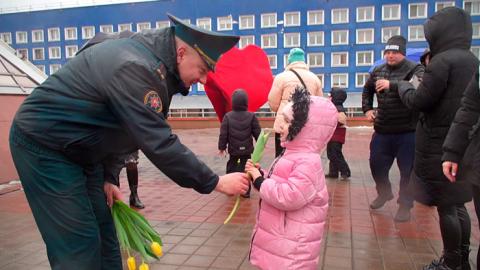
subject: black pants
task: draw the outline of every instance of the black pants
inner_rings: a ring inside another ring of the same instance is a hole
[[[234,156],[230,155],[230,157],[228,161],[227,162],[226,169],[226,173],[239,172],[245,172],[245,165],[248,159],[252,158],[251,157],[250,155],[246,156]],[[248,194],[250,193],[251,185],[249,185],[249,188],[246,194]]]
[[[329,160],[329,170],[328,174],[333,176],[334,175],[338,176],[339,172],[340,173],[342,177],[349,177],[351,176],[351,172],[348,164],[346,161],[342,152],[342,148],[343,144],[339,142],[329,142],[327,145],[327,156]]]
[[[281,135],[279,133],[275,133],[275,157],[277,157],[282,153],[284,149],[281,145],[281,141],[280,139]]]
[[[475,209],[476,214],[477,216],[477,220],[480,220],[480,186],[473,184],[472,186],[473,194],[473,198]],[[477,254],[477,267],[480,267],[480,249],[479,247]]]
[[[439,216],[440,227],[444,249],[444,254],[445,262],[450,268],[455,269],[461,264],[461,255],[462,247],[469,247],[470,243],[469,238],[470,240],[471,227],[470,218],[464,204],[456,204],[458,205],[442,206],[438,206],[437,209]]]

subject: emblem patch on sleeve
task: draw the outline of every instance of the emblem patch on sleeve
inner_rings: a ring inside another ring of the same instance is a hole
[[[162,108],[163,108],[162,102],[157,92],[155,91],[150,91],[145,95],[144,100],[144,104],[153,109],[155,112],[160,113],[162,112]]]

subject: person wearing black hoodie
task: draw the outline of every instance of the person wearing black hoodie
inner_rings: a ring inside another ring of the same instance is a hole
[[[325,177],[332,178],[338,178],[340,174],[342,180],[347,180],[351,176],[351,172],[348,164],[346,161],[342,152],[342,147],[345,142],[346,132],[346,118],[345,109],[343,105],[347,97],[347,93],[343,88],[333,87],[330,92],[329,95],[333,104],[336,106],[338,113],[338,120],[337,127],[332,137],[327,145],[327,156],[329,160],[329,170]]]
[[[257,140],[261,130],[258,119],[253,112],[247,111],[248,105],[248,96],[245,90],[241,89],[236,89],[232,95],[232,111],[226,113],[222,121],[218,143],[219,155],[226,156],[227,145],[228,147],[229,159],[226,166],[226,173],[239,172],[244,172],[247,160],[250,159],[254,149],[253,138]],[[246,198],[250,197],[250,186],[246,194],[241,195]]]
[[[402,82],[398,91],[403,102],[407,107],[420,111],[420,118],[417,126],[416,139],[414,172],[412,176],[412,181],[415,200],[429,206],[436,206],[439,216],[439,222],[444,248],[443,254],[439,260],[435,260],[423,269],[469,269],[468,256],[471,225],[469,216],[464,204],[472,199],[470,182],[466,181],[450,182],[442,172],[442,146],[457,111],[460,106],[463,93],[478,67],[479,61],[470,51],[472,35],[472,22],[469,14],[462,9],[455,7],[448,7],[437,12],[424,23],[424,30],[431,52],[431,60],[427,67],[422,80],[417,87],[408,82]]]

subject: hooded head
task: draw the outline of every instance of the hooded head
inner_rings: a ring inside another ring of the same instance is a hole
[[[425,37],[428,42],[432,57],[439,53],[453,48],[469,50],[472,39],[472,24],[470,15],[464,10],[457,7],[448,7],[438,11],[424,22],[424,29]]]
[[[290,64],[294,62],[305,62],[305,55],[304,51],[300,48],[294,48],[290,50],[287,60],[287,64]]]
[[[343,106],[343,104],[347,98],[347,94],[345,90],[341,88],[337,87],[333,87],[329,95],[330,95],[332,103],[334,104],[339,112],[345,112],[345,110]]]
[[[234,91],[232,95],[232,109],[235,111],[247,111],[248,105],[248,95],[245,90],[241,89],[238,89]]]

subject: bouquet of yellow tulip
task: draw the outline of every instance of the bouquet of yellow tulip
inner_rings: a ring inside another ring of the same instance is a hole
[[[112,214],[118,238],[121,248],[127,252],[128,256],[127,265],[129,270],[136,270],[136,264],[135,259],[130,252],[135,251],[141,255],[142,259],[142,263],[139,267],[139,270],[149,270],[149,266],[144,262],[153,259],[157,259],[163,255],[162,250],[162,243],[159,235],[142,215],[128,206],[120,200],[116,200],[112,207]]]
[[[256,142],[253,153],[252,154],[251,159],[254,164],[258,163],[262,159],[266,143],[267,143],[269,136],[271,132],[271,129],[263,129],[260,134]],[[233,217],[236,213],[239,207],[240,201],[240,196],[237,196],[236,199],[234,206],[231,211],[227,218],[225,219],[224,224],[227,224]]]

